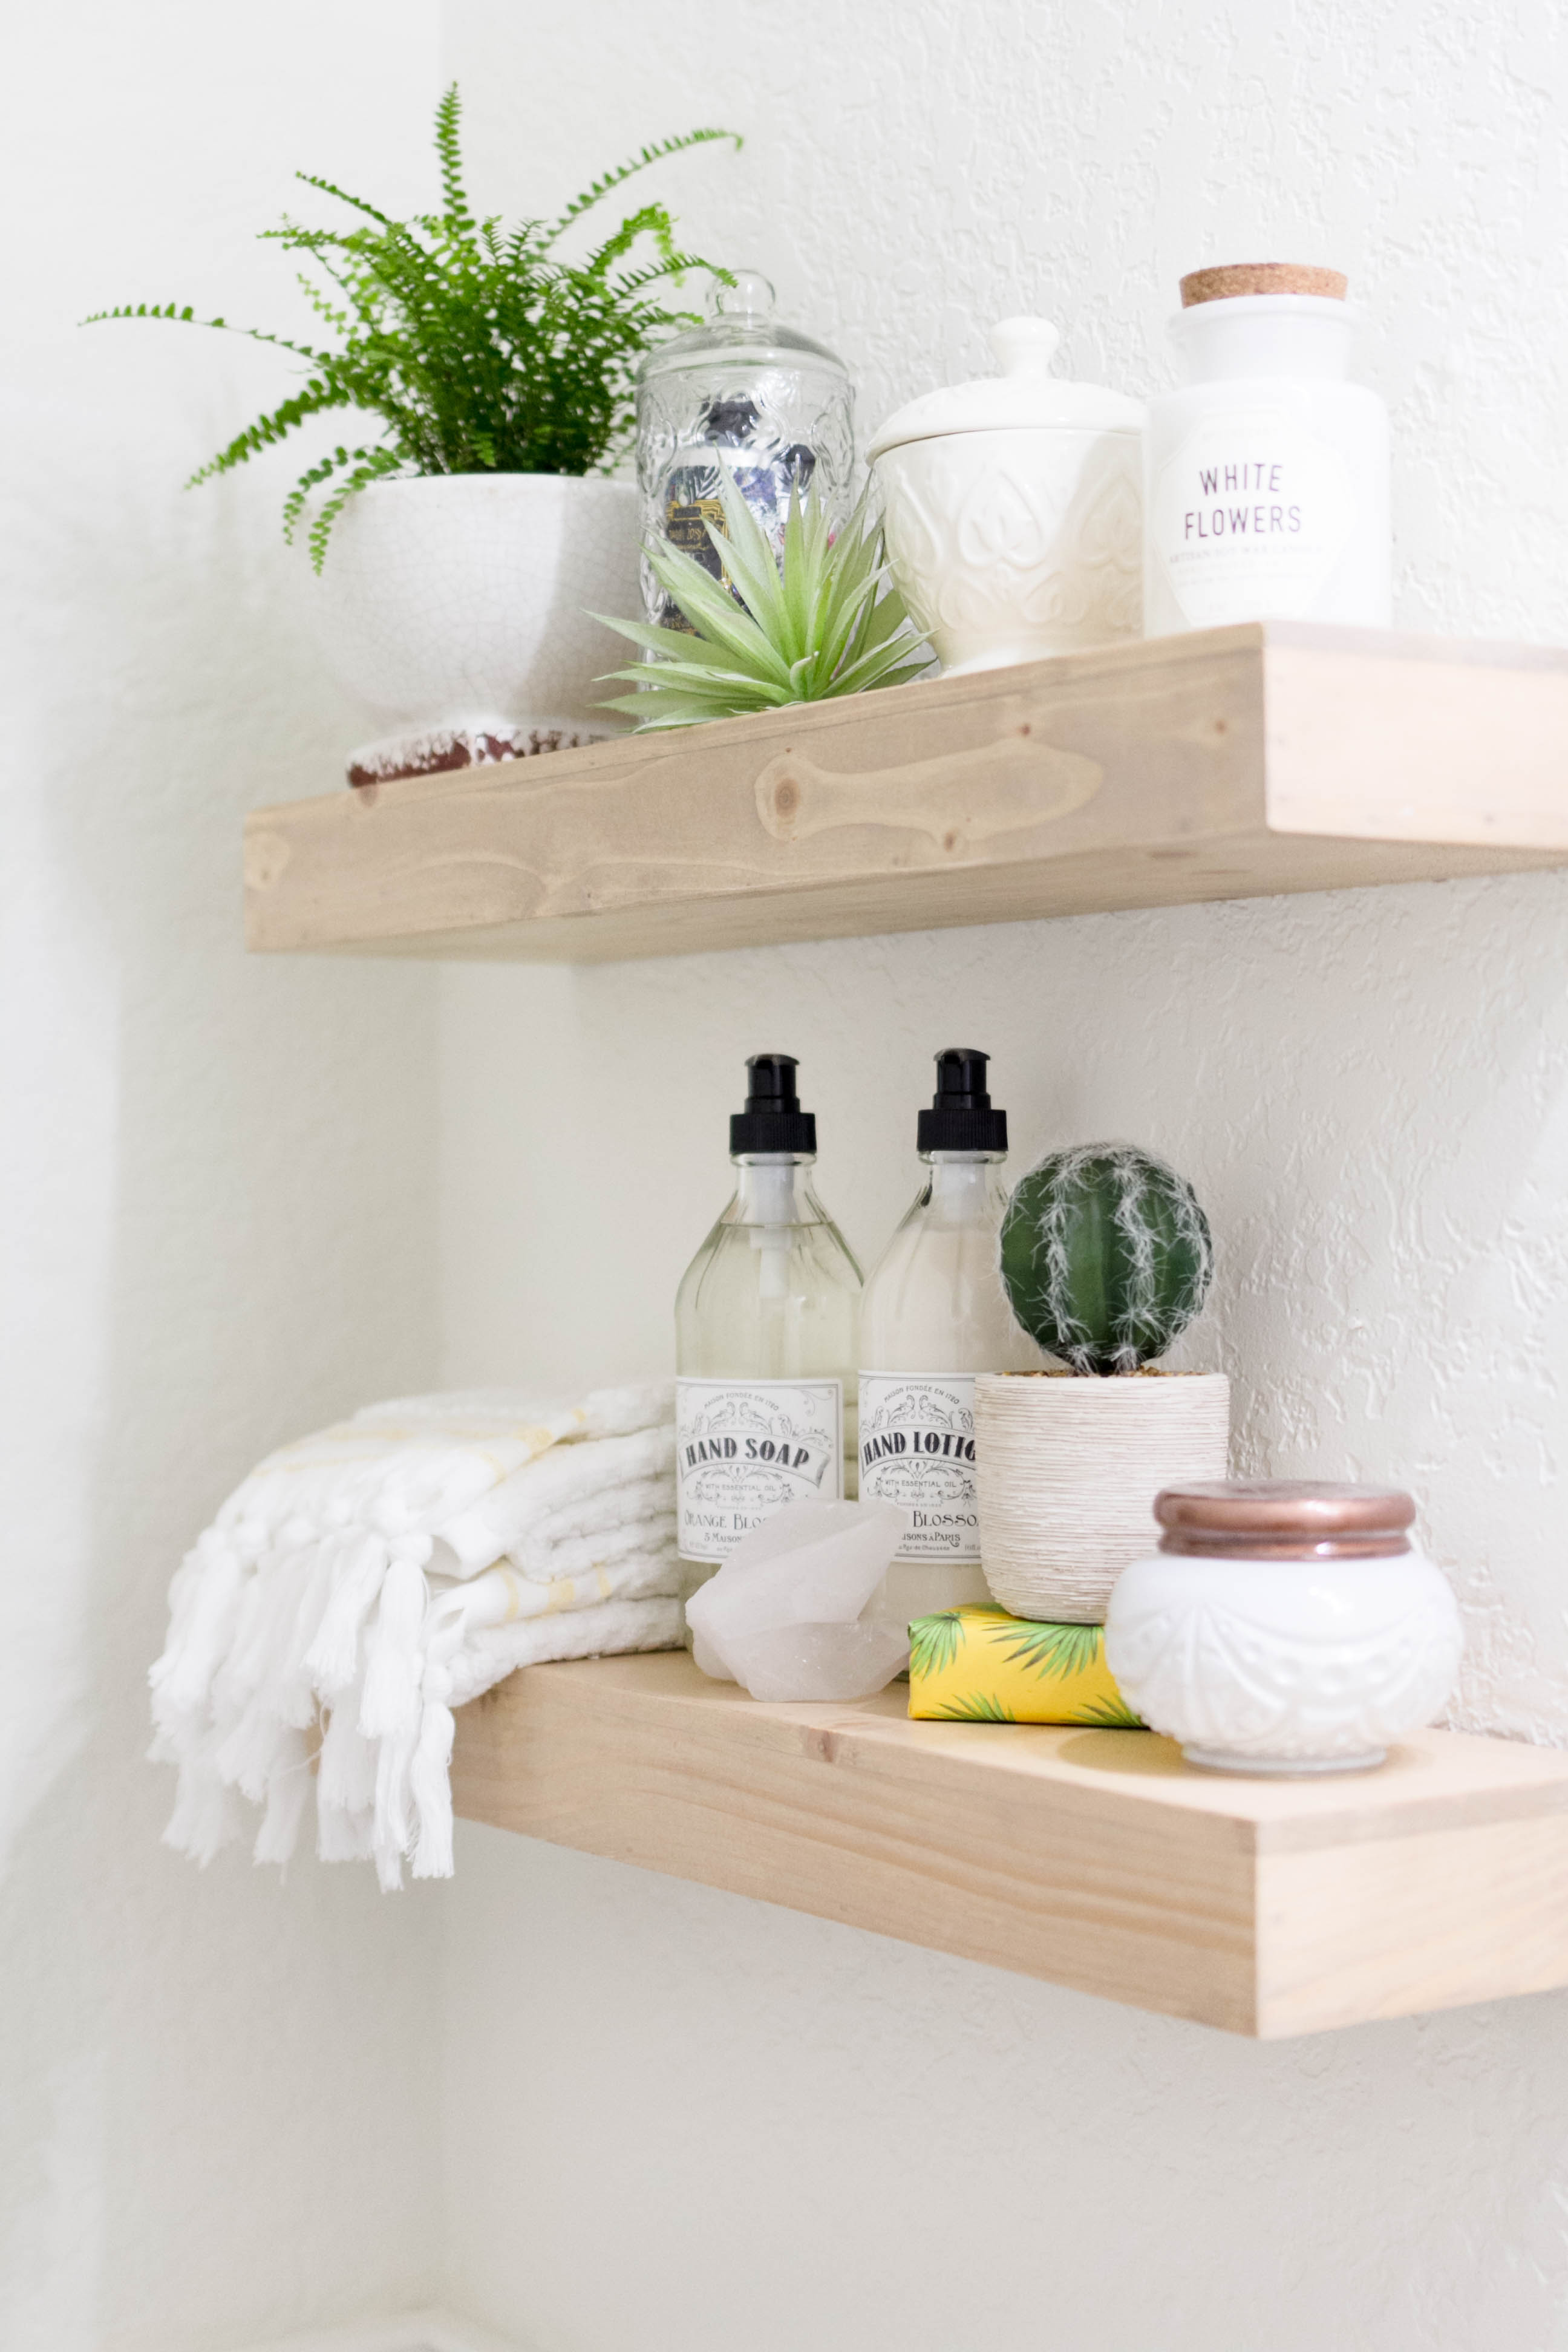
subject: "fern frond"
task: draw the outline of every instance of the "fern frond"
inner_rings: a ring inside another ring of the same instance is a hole
[[[184,488],[192,488],[231,470],[284,439],[286,436],[310,416],[350,404],[347,394],[318,381],[254,422],[187,479]]]
[[[468,206],[464,185],[459,144],[461,109],[458,86],[455,80],[443,94],[437,108],[435,142],[444,196],[446,216],[455,226],[471,230],[475,226]]]
[[[384,229],[395,230],[402,226],[366,200],[355,195],[320,175],[298,170],[294,176],[302,183],[345,204],[377,222]],[[259,234],[276,236],[296,233],[287,222],[281,230]]]
[[[391,447],[375,450],[350,452],[341,449],[334,454],[334,464],[347,464],[356,457],[362,460],[338,484],[311,527],[308,541],[312,568],[319,575],[323,567],[331,525],[351,496],[378,478],[400,470],[403,462],[399,453]]]
[[[636,157],[618,166],[574,198],[546,233],[545,243],[552,243],[578,217],[637,173],[668,156],[706,142],[731,141],[738,152],[744,144],[742,135],[718,128],[704,128],[645,146]]]

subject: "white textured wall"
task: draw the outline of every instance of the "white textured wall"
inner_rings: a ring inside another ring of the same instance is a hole
[[[435,976],[414,969],[246,963],[238,940],[238,819],[248,803],[333,783],[335,754],[363,721],[328,688],[293,614],[277,518],[289,467],[181,497],[182,478],[289,378],[276,356],[174,328],[76,328],[86,310],[123,297],[178,298],[287,328],[300,318],[286,265],[250,237],[292,199],[297,163],[416,194],[435,88],[435,9],[420,0],[281,0],[263,15],[188,0],[59,0],[10,17],[5,58],[3,429],[0,439],[5,860],[0,868],[0,1344],[4,1638],[0,1643],[0,2341],[8,2352],[212,2352],[342,2312],[426,2300],[437,2252],[428,2125],[434,1912],[418,1898],[385,1906],[364,1874],[300,1865],[286,1886],[235,1853],[201,1875],[159,1845],[173,1776],[146,1768],[146,1666],[161,1643],[168,1574],[229,1486],[265,1447],[371,1394],[429,1377],[433,1353],[431,1091]]]
[[[821,1185],[859,1251],[875,1253],[912,1189],[912,1116],[939,1045],[986,1045],[1021,1148],[1124,1133],[1167,1151],[1199,1184],[1224,1253],[1215,1304],[1187,1350],[1233,1371],[1247,1460],[1287,1471],[1407,1477],[1470,1610],[1467,1720],[1568,1739],[1568,1650],[1559,1493],[1568,1457],[1568,877],[1536,877],[772,950],[600,971],[454,971],[443,982],[445,1305],[452,1378],[667,1361],[674,1281],[725,1192],[724,1124],[746,1051],[795,1050],[822,1133]],[[731,1899],[473,1830],[447,1911],[453,2277],[477,2310],[543,2352],[951,2352],[1000,2339],[1129,2352],[1511,2352],[1568,2345],[1568,2003],[1553,1998],[1263,2050]],[[1394,406],[1402,614],[1408,625],[1568,641],[1563,413],[1568,290],[1561,268],[1568,62],[1560,13],[1533,7],[1193,5],[762,5],[593,0],[561,15],[447,0],[447,56],[469,91],[484,200],[541,209],[649,134],[714,120],[749,133],[741,159],[698,155],[673,173],[692,240],[773,274],[796,317],[843,350],[866,385],[862,419],[983,362],[977,323],[1026,306],[1061,318],[1072,365],[1138,389],[1167,381],[1161,327],[1184,268],[1268,254],[1342,263],[1372,314],[1365,368]],[[543,103],[589,79],[593,108]]]

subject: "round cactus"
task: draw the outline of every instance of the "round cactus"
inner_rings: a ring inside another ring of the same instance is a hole
[[[1015,1316],[1042,1348],[1084,1375],[1127,1374],[1162,1355],[1201,1308],[1213,1270],[1209,1223],[1190,1186],[1169,1164],[1131,1145],[1105,1144],[1080,1147],[1046,1156],[1022,1177],[1012,1195],[1000,1232],[1000,1267]]]

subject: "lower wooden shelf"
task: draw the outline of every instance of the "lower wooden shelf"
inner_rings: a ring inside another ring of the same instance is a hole
[[[1185,1765],[1174,1745],[1145,1732],[910,1722],[903,1685],[856,1706],[764,1705],[701,1676],[683,1653],[527,1668],[459,1713],[452,1777],[458,1814],[1146,2008],[1252,2035],[1275,2038],[1568,1984],[1568,1752],[1436,1730],[1414,1736],[1374,1774],[1279,1782],[1210,1775]]]

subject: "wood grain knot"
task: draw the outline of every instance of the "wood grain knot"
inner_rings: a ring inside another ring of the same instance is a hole
[[[280,881],[290,860],[291,852],[288,840],[277,832],[252,827],[246,833],[243,854],[243,875],[246,888],[254,891],[268,891]]]
[[[1028,722],[1016,723],[989,743],[859,772],[829,772],[796,752],[780,754],[761,769],[754,784],[755,807],[763,830],[773,841],[791,845],[855,827],[916,835],[935,860],[960,859],[980,854],[998,838],[1037,831],[1081,809],[1100,791],[1104,772],[1100,763],[1083,754],[1032,739]]]

